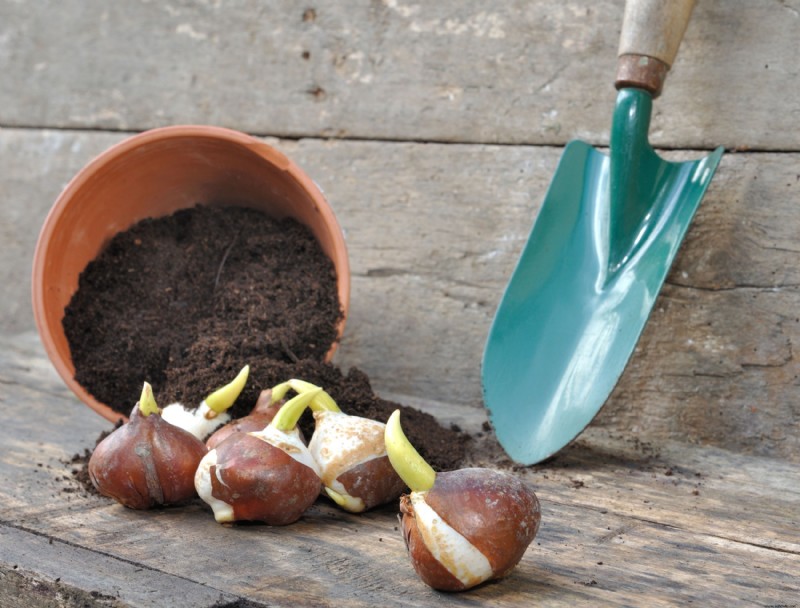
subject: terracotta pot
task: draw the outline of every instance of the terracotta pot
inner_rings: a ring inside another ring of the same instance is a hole
[[[93,160],[73,178],[55,202],[40,232],[33,263],[32,296],[35,319],[45,350],[61,377],[78,398],[107,419],[116,422],[122,415],[95,399],[74,380],[74,366],[62,323],[64,311],[77,287],[80,273],[101,251],[113,236],[145,218],[164,216],[199,203],[237,204],[260,209],[274,217],[292,217],[309,227],[324,251],[333,261],[337,274],[339,299],[345,318],[349,307],[350,272],[344,237],[332,210],[318,187],[301,169],[277,150],[254,138],[239,132],[209,126],[176,126],[151,130],[132,137],[112,147]],[[326,361],[333,356],[338,340],[326,355]],[[338,335],[343,335],[344,317],[338,328]]]

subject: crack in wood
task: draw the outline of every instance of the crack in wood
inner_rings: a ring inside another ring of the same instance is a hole
[[[739,291],[753,291],[766,293],[775,292],[779,292],[782,290],[795,290],[800,288],[800,284],[765,285],[753,284],[745,284],[745,283],[729,286],[693,285],[674,281],[669,279],[664,282],[664,285],[679,290],[694,291],[712,293],[719,293]],[[670,297],[667,295],[662,293],[662,297]]]

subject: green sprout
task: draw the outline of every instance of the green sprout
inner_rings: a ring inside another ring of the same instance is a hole
[[[399,476],[413,492],[423,492],[432,488],[435,482],[436,474],[432,467],[422,458],[403,432],[400,421],[400,410],[395,410],[387,421],[384,438],[387,454],[392,465]]]
[[[138,406],[140,414],[144,416],[148,416],[151,414],[160,414],[161,411],[156,402],[151,385],[147,382],[144,383]]]

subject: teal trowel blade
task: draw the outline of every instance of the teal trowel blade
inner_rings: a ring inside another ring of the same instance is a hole
[[[612,127],[610,155],[578,140],[567,144],[533,228],[497,310],[484,350],[482,376],[485,402],[499,442],[513,460],[527,465],[542,461],[564,447],[588,425],[608,398],[634,349],[681,242],[719,162],[722,148],[702,159],[686,162],[668,162],[657,155],[647,141],[652,100],[643,90],[623,89],[619,94]]]

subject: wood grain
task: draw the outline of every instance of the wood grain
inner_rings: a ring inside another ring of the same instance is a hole
[[[18,527],[0,524],[0,605],[7,607],[24,604],[27,608],[42,608],[56,606],[100,606],[112,608],[130,605],[143,606],[170,606],[176,608],[192,608],[236,602],[237,597],[201,584],[195,583],[95,551],[87,549]]]
[[[273,136],[561,145],[575,136],[606,144],[615,94],[613,85],[623,3],[617,0],[556,2],[510,1],[487,7],[486,2],[422,3],[405,0],[352,0],[336,3],[296,3],[289,0],[240,0],[159,3],[130,0],[110,4],[101,0],[42,0],[33,12],[25,2],[0,1],[0,126],[136,131],[168,124],[209,123]],[[800,74],[796,60],[796,42],[800,35],[800,5],[797,1],[699,0],[655,114],[652,137],[658,145],[681,148],[742,147],[776,150],[799,150],[800,138],[796,126],[800,108]]]
[[[587,605],[766,604],[793,603],[799,595],[800,548],[796,533],[800,508],[800,469],[790,463],[670,443],[656,447],[595,428],[549,463],[517,471],[537,492],[544,508],[541,532],[511,577],[464,594],[444,595],[433,592],[416,579],[407,559],[393,506],[354,517],[321,500],[298,524],[278,529],[256,525],[225,527],[215,523],[210,513],[200,505],[138,513],[84,492],[72,481],[70,456],[92,445],[92,436],[108,424],[68,395],[44,360],[35,337],[1,339],[2,405],[8,423],[1,426],[0,486],[0,598],[11,589],[35,598],[31,576],[49,590],[60,586],[101,606],[219,606],[242,598],[256,605],[285,606],[452,606]]]

